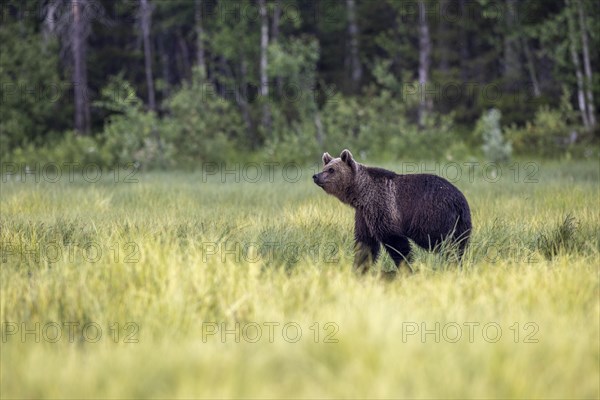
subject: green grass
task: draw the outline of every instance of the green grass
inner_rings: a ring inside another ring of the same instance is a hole
[[[465,171],[457,182],[472,207],[474,233],[462,269],[429,252],[417,251],[412,274],[403,273],[392,281],[382,279],[380,271],[394,269],[386,255],[366,278],[352,274],[353,212],[312,184],[308,168],[297,182],[287,182],[276,168],[273,182],[237,182],[231,174],[224,183],[214,175],[205,180],[201,173],[163,173],[137,174],[138,183],[114,182],[112,175],[94,184],[84,180],[31,183],[10,180],[1,184],[1,391],[1,398],[163,397],[206,398],[224,397],[447,398],[594,398],[600,397],[599,212],[599,174],[597,162],[541,163],[528,180],[522,164],[518,178],[507,166],[497,183],[483,178],[478,168],[471,180]],[[22,337],[23,327],[35,331]],[[74,323],[71,343],[68,323]],[[62,336],[53,342],[59,325]],[[95,343],[96,327],[103,330]],[[231,330],[223,338],[221,327]]]

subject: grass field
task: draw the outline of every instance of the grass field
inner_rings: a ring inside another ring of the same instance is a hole
[[[380,271],[394,269],[386,255],[368,276],[360,278],[352,274],[353,211],[312,184],[313,169],[280,168],[263,165],[229,165],[226,170],[211,165],[195,173],[106,174],[95,183],[95,173],[54,176],[51,171],[26,176],[27,183],[4,174],[1,186],[1,398],[161,397],[210,398],[326,398],[596,398],[600,397],[599,210],[599,162],[523,162],[500,168],[460,164],[428,164],[430,169],[453,180],[470,202],[475,230],[461,269],[428,252],[418,251],[412,266],[414,273],[403,271],[393,280],[382,279]],[[419,164],[388,165],[396,170],[424,170]]]

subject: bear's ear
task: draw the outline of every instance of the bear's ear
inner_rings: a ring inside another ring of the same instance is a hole
[[[347,164],[354,170],[356,169],[356,163],[354,159],[353,158],[352,154],[349,150],[345,149],[346,150],[343,150],[340,156],[341,160]]]
[[[322,157],[323,164],[326,165],[331,161],[333,160],[333,157],[327,152],[325,152]]]

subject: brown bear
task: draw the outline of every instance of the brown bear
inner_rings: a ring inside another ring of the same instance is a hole
[[[355,161],[349,150],[343,150],[339,158],[334,158],[327,153],[323,154],[323,171],[313,176],[314,182],[324,190],[355,209],[355,231],[356,251],[354,261],[354,268],[363,273],[367,271],[371,263],[376,262],[382,243],[398,267],[403,260],[410,261],[411,248],[409,239],[421,247],[430,250],[438,250],[443,241],[454,245],[460,259],[468,242],[472,226],[469,206],[465,197],[457,188],[445,179],[432,174],[411,174],[401,175],[385,169],[365,166]]]

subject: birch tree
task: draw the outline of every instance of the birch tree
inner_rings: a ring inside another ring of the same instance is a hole
[[[150,36],[151,20],[151,12],[152,14],[151,6],[147,0],[140,0],[139,16],[143,42],[146,80],[148,95],[148,106],[151,111],[156,111],[156,105],[153,76],[152,67],[152,56]]]
[[[202,9],[203,5],[202,0],[195,0],[195,21],[196,35],[197,57],[197,65],[203,77],[205,77],[207,72],[205,59],[204,34],[203,24],[202,17],[203,19]]]
[[[429,27],[426,14],[425,4],[423,0],[418,2],[419,14],[418,28],[419,34],[419,62],[418,75],[420,94],[420,102],[418,116],[418,123],[421,128],[424,126],[427,115],[430,110],[432,105],[430,100],[426,98],[425,94],[427,85],[429,81],[429,72],[431,61],[431,41],[429,31]]]
[[[346,0],[346,4],[348,23],[348,35],[350,47],[350,74],[352,90],[355,94],[359,87],[362,76],[362,68],[359,56],[359,43],[358,39],[359,31],[356,17],[355,0]]]
[[[266,2],[265,0],[259,0],[259,9],[261,25],[260,44],[260,93],[263,101],[262,114],[262,125],[265,131],[265,134],[269,137],[271,133],[271,115],[269,101],[268,63],[268,52],[269,38],[268,33],[269,29],[268,25],[269,25]]]
[[[530,47],[529,43],[528,38],[521,34],[520,40],[526,60],[527,69],[531,83],[532,83],[533,93],[534,97],[538,98],[541,94],[541,91],[539,83],[535,66],[535,60]]]
[[[71,66],[71,81],[73,89],[74,121],[74,129],[78,134],[89,135],[91,122],[86,54],[87,39],[91,29],[91,21],[95,19],[108,24],[103,7],[95,0],[50,0],[44,8],[45,13],[44,17],[45,35],[56,34],[59,38],[63,49],[69,53],[68,62]]]
[[[277,43],[279,39],[279,32],[281,16],[282,9],[281,6],[281,0],[275,0],[274,5],[272,26],[271,33],[271,43]],[[278,97],[281,98],[283,93],[283,81],[280,75],[276,75],[274,78]]]
[[[597,124],[595,113],[595,108],[592,88],[593,82],[592,70],[589,52],[587,18],[583,2],[582,0],[578,0],[577,3],[579,22],[579,26],[581,37],[584,70],[586,78],[585,86],[588,117],[590,128],[595,128]]]
[[[577,94],[578,104],[581,114],[583,124],[586,130],[591,128],[588,111],[588,106],[586,102],[586,98],[583,75],[577,46],[578,40],[578,36],[576,30],[575,19],[573,9],[570,0],[566,1],[567,6],[566,10],[569,40],[569,48],[571,57],[575,70],[577,85]]]
[[[89,134],[90,130],[90,110],[88,94],[86,55],[86,40],[89,29],[89,20],[84,14],[87,0],[73,0],[71,3],[72,23],[69,30],[70,34],[71,51],[73,60],[73,70],[72,79],[74,90],[74,96],[75,114],[74,118],[75,130],[81,134]]]
[[[519,62],[515,37],[516,29],[516,19],[515,0],[506,0],[505,9],[506,10],[505,17],[504,52],[504,77],[507,84],[514,82],[519,77],[520,73]]]

